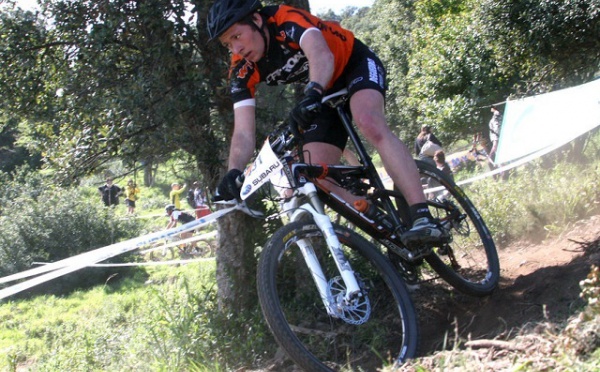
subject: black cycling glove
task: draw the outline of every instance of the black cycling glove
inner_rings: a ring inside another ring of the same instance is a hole
[[[219,195],[222,199],[227,200],[240,199],[240,195],[241,181],[240,176],[242,175],[242,171],[235,169],[230,169],[226,174],[218,185],[217,190]]]
[[[322,100],[323,94],[315,89],[310,89],[305,92],[305,97],[294,107],[290,113],[290,122],[303,130],[307,130],[315,121],[322,108]]]

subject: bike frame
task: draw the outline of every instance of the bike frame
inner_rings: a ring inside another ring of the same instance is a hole
[[[309,269],[327,311],[332,316],[343,319],[344,309],[362,297],[361,288],[354,272],[342,249],[341,244],[336,234],[331,220],[325,211],[324,203],[319,199],[317,188],[314,183],[304,178],[300,180],[291,172],[285,156],[276,155],[268,141],[254,160],[253,164],[246,168],[241,197],[245,199],[258,189],[263,183],[281,175],[281,171],[285,174],[293,193],[282,206],[292,222],[304,219],[306,215],[310,215],[325,238],[326,243],[345,287],[345,292],[343,296],[337,295],[335,299],[331,292],[330,287],[332,278],[326,277],[313,248],[308,239],[301,239],[295,242],[298,246]]]

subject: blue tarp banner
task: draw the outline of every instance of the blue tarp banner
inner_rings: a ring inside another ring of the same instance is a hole
[[[546,148],[553,147],[567,143],[600,125],[600,79],[589,83],[574,87],[536,96],[507,102],[504,112],[499,141],[495,162],[498,164],[510,162]]]

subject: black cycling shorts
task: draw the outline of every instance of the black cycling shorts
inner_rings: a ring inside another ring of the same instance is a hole
[[[326,91],[324,95],[332,94],[345,88],[348,89],[349,97],[359,90],[368,89],[373,89],[381,92],[384,97],[387,88],[386,77],[386,72],[382,63],[375,53],[359,40],[355,39],[352,55],[343,73],[338,80],[334,83],[332,88]],[[335,110],[327,105],[324,105],[321,113],[315,123],[311,128],[304,132],[305,143],[318,142],[324,142],[335,146],[343,150],[347,142],[348,136]],[[349,113],[349,99],[346,104],[346,108]]]

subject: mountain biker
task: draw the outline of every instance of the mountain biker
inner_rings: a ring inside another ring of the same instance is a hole
[[[324,95],[346,88],[349,93],[349,108],[355,123],[368,142],[372,144],[380,155],[386,170],[407,200],[414,226],[400,237],[406,245],[425,243],[437,243],[445,239],[445,232],[434,222],[426,203],[417,168],[407,148],[387,125],[384,113],[384,98],[386,89],[385,70],[379,58],[349,31],[343,28],[336,22],[324,21],[303,10],[284,5],[263,7],[259,0],[216,0],[211,7],[206,21],[210,40],[218,39],[232,54],[230,73],[230,89],[234,111],[234,129],[231,141],[227,173],[218,186],[218,192],[225,199],[240,198],[236,180],[252,157],[255,146],[255,92],[257,83],[264,82],[268,85],[278,85],[298,82],[305,83],[304,96],[290,113],[290,121],[304,132],[304,151],[308,152],[312,163],[338,164],[348,138],[335,110],[320,103]],[[356,197],[332,184],[332,190],[351,202]]]
[[[184,224],[195,220],[195,217],[187,213],[176,208],[175,204],[169,204],[165,206],[166,216],[170,217],[169,222],[167,226],[167,230],[171,228],[176,227],[177,223],[180,222]]]
[[[169,222],[165,228],[168,229],[174,228],[177,226],[178,222],[184,224],[188,223],[195,220],[195,217],[176,208],[175,204],[169,204],[165,206],[166,217],[167,215],[169,218]],[[188,243],[179,247],[181,254],[187,250],[195,248],[195,243]],[[183,233],[178,234],[179,238],[184,239],[190,238],[194,235],[194,231],[181,232]]]

